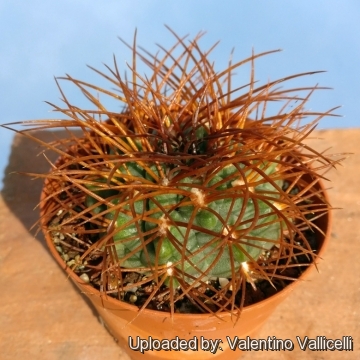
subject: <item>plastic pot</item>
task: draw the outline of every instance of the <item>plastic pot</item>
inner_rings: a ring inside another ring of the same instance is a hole
[[[48,178],[45,182],[41,197],[40,211],[41,215],[41,225],[50,251],[60,266],[68,275],[84,295],[88,297],[98,312],[108,330],[118,342],[127,352],[132,359],[178,359],[182,357],[188,359],[238,359],[241,355],[240,349],[235,351],[230,348],[226,337],[232,340],[236,337],[243,339],[247,337],[254,338],[262,326],[275,309],[295,288],[302,281],[295,281],[276,294],[262,301],[244,308],[238,322],[234,326],[234,320],[229,313],[221,313],[216,316],[208,314],[174,314],[172,319],[168,313],[146,309],[139,313],[137,307],[107,296],[86,283],[73,272],[65,263],[57,251],[49,234],[45,229],[49,218],[46,213],[51,209],[51,201],[44,201],[53,187],[51,185],[52,179]],[[192,350],[168,351],[134,351],[129,346],[129,337],[133,348],[139,344],[138,339],[148,340],[150,336],[155,341],[153,345],[158,346],[158,340],[173,340],[173,346],[180,345],[175,339],[188,340],[193,340],[189,345],[196,345],[197,351]],[[316,233],[318,244],[318,254],[320,259],[323,253],[330,236],[331,212],[316,220],[316,224],[325,235],[318,231]],[[204,347],[209,339],[214,340],[218,339],[222,341],[216,352],[205,351]],[[311,264],[303,273],[299,279],[304,279],[315,268],[315,264]],[[327,194],[324,190],[323,184],[319,181],[316,186],[323,191],[323,196],[327,202]]]

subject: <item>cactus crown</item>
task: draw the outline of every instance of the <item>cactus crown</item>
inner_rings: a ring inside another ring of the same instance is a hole
[[[102,291],[122,299],[125,292],[147,296],[140,302],[132,301],[141,308],[149,307],[155,298],[158,307],[173,312],[178,311],[176,304],[186,297],[202,312],[237,311],[244,306],[246,289],[251,285],[254,289],[260,281],[266,281],[274,285],[293,278],[284,269],[294,266],[295,255],[309,260],[296,264],[305,266],[317,256],[303,230],[317,230],[315,221],[330,209],[316,184],[322,173],[337,162],[306,146],[303,142],[323,116],[332,114],[333,109],[326,113],[309,112],[303,108],[310,95],[320,87],[280,89],[278,85],[299,76],[310,75],[314,72],[287,77],[255,87],[254,60],[271,52],[253,55],[217,73],[209,59],[209,51],[201,51],[198,41],[202,33],[189,42],[175,34],[177,41],[170,50],[163,50],[163,56],[152,55],[132,44],[133,59],[129,77],[121,77],[115,58],[113,68],[107,67],[109,75],[94,69],[117,89],[110,91],[68,76],[63,78],[77,86],[96,108],[92,110],[81,109],[71,104],[61,90],[65,108],[51,104],[55,110],[65,114],[68,119],[35,121],[32,129],[55,128],[67,129],[71,137],[44,145],[62,156],[48,174],[31,174],[47,178],[45,190],[48,195],[41,205],[47,209],[47,231],[51,232],[56,241],[60,235],[63,245],[59,250],[67,261],[71,252],[76,254],[70,264],[79,275],[83,275]],[[251,74],[247,85],[236,88],[232,86],[232,71],[246,63],[251,63]],[[121,112],[110,112],[98,99],[97,94],[110,97],[125,105]],[[136,64],[140,60],[153,71],[148,77],[138,74]],[[268,115],[266,109],[270,101],[282,104],[276,114]],[[312,121],[304,126],[299,121],[305,117],[313,117]],[[80,136],[69,131],[74,127],[82,131]],[[30,132],[22,130],[23,134],[33,137]]]

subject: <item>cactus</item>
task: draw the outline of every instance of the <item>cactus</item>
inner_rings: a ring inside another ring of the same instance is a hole
[[[241,264],[247,261],[256,261],[264,250],[272,248],[281,238],[281,219],[274,209],[279,206],[278,202],[281,192],[282,180],[272,181],[266,180],[264,176],[274,176],[278,162],[266,162],[252,165],[256,170],[246,170],[243,161],[215,169],[202,176],[187,176],[187,172],[179,170],[170,164],[160,165],[164,175],[172,170],[175,180],[163,177],[162,182],[166,181],[169,193],[158,194],[158,189],[146,196],[135,195],[126,199],[117,210],[112,209],[118,204],[121,191],[115,194],[113,190],[101,190],[95,191],[94,187],[87,186],[105,200],[111,198],[106,210],[103,204],[93,209],[94,215],[104,211],[107,219],[113,220],[116,230],[113,237],[120,266],[127,268],[153,267],[157,265],[175,264],[187,274],[197,278],[202,274],[212,277],[231,277],[233,270],[238,271]],[[154,163],[148,167],[157,176],[152,178],[143,167],[131,162],[118,169],[114,175],[118,181],[125,183],[129,171],[133,181],[138,183],[149,182],[156,184],[160,174]],[[237,239],[219,256],[219,250],[226,238]],[[269,199],[263,200],[252,198],[251,193],[268,193]],[[89,206],[98,201],[88,194],[84,203]],[[141,237],[151,240],[146,247],[142,246]],[[234,148],[238,147],[236,154],[241,153],[241,147],[234,144]],[[245,200],[246,186],[249,190],[249,197]],[[184,258],[183,250],[188,261],[183,263],[180,259]],[[206,146],[199,154],[206,155]],[[196,141],[206,141],[203,136]],[[132,211],[141,218],[134,218]]]
[[[132,46],[133,56],[130,79],[121,77],[115,60],[109,75],[93,69],[117,87],[117,91],[109,91],[68,76],[60,79],[69,81],[78,87],[96,108],[92,110],[85,110],[72,105],[62,92],[66,108],[53,107],[67,116],[66,120],[32,121],[33,129],[58,127],[68,130],[72,127],[82,130],[82,136],[76,135],[44,145],[62,157],[48,174],[30,174],[47,179],[45,190],[48,195],[42,207],[49,207],[46,231],[63,234],[61,254],[66,262],[71,254],[78,256],[69,262],[74,271],[108,294],[123,300],[125,291],[146,294],[146,299],[137,306],[145,308],[162,293],[161,302],[168,301],[168,310],[175,313],[175,304],[188,297],[202,312],[235,311],[243,308],[248,282],[255,290],[259,282],[266,281],[276,287],[276,280],[290,280],[295,277],[286,274],[286,268],[295,266],[296,256],[303,255],[302,269],[316,257],[316,247],[312,246],[304,234],[316,230],[316,219],[327,213],[329,207],[317,185],[321,173],[338,162],[306,146],[304,140],[323,116],[332,114],[334,109],[324,113],[305,111],[305,105],[310,95],[320,87],[279,89],[275,86],[299,76],[311,75],[316,72],[294,75],[255,87],[254,60],[273,51],[251,56],[217,73],[210,61],[208,51],[201,51],[198,42],[200,35],[187,44],[175,34],[178,43],[161,58],[138,50],[136,43]],[[233,70],[247,63],[252,66],[249,85],[236,88],[232,86]],[[122,112],[108,111],[93,91],[126,104]],[[138,58],[153,71],[146,78],[137,72]],[[274,114],[267,115],[267,105],[272,102],[281,104]],[[303,126],[300,119],[313,116],[313,120]],[[21,131],[25,135],[34,138],[28,131]]]

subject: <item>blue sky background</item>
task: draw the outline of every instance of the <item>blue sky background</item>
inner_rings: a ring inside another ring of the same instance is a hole
[[[14,0],[0,2],[0,93],[1,113],[0,124],[22,120],[55,117],[45,100],[59,104],[60,95],[54,81],[54,76],[61,76],[67,73],[88,82],[102,84],[97,75],[87,68],[86,64],[103,70],[103,63],[111,64],[113,53],[117,58],[118,64],[123,70],[131,59],[130,51],[117,39],[118,35],[131,43],[135,28],[138,28],[138,43],[151,52],[156,52],[156,42],[168,47],[176,41],[163,24],[168,25],[180,35],[189,34],[191,39],[200,31],[208,31],[201,43],[206,50],[219,39],[220,43],[212,55],[217,70],[226,67],[231,50],[235,46],[234,61],[250,56],[253,47],[257,52],[281,48],[285,51],[260,59],[256,64],[256,79],[265,82],[296,73],[315,70],[328,70],[324,73],[293,82],[292,86],[312,85],[331,86],[334,90],[317,92],[310,104],[310,109],[323,111],[342,104],[338,112],[343,118],[325,118],[318,128],[360,127],[359,107],[360,103],[360,4],[359,0],[305,0],[299,1],[277,0],[229,0],[225,1],[203,0],[106,0],[102,1],[80,0],[38,0],[26,1]],[[0,174],[2,175],[8,160],[13,133],[0,128]],[[66,87],[66,91],[73,104],[84,104],[82,97],[75,89]],[[249,80],[248,70],[238,73],[238,84],[245,83]]]

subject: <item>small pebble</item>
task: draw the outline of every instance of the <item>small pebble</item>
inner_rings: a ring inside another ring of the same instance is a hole
[[[85,283],[89,283],[90,281],[89,276],[85,273],[84,273],[80,275],[80,277]]]
[[[76,260],[71,259],[73,260],[71,260],[67,262],[67,266],[71,267],[71,266],[76,264],[75,261]]]
[[[56,246],[56,249],[58,253],[62,254],[63,251],[61,247],[60,246]]]
[[[131,303],[135,303],[137,300],[137,296],[135,294],[131,294],[133,295],[130,295],[129,300]]]
[[[67,254],[62,254],[62,257],[65,262],[67,262],[69,259],[69,255]]]
[[[229,282],[230,281],[226,278],[219,278],[219,283],[221,288],[222,288],[226,287]]]

